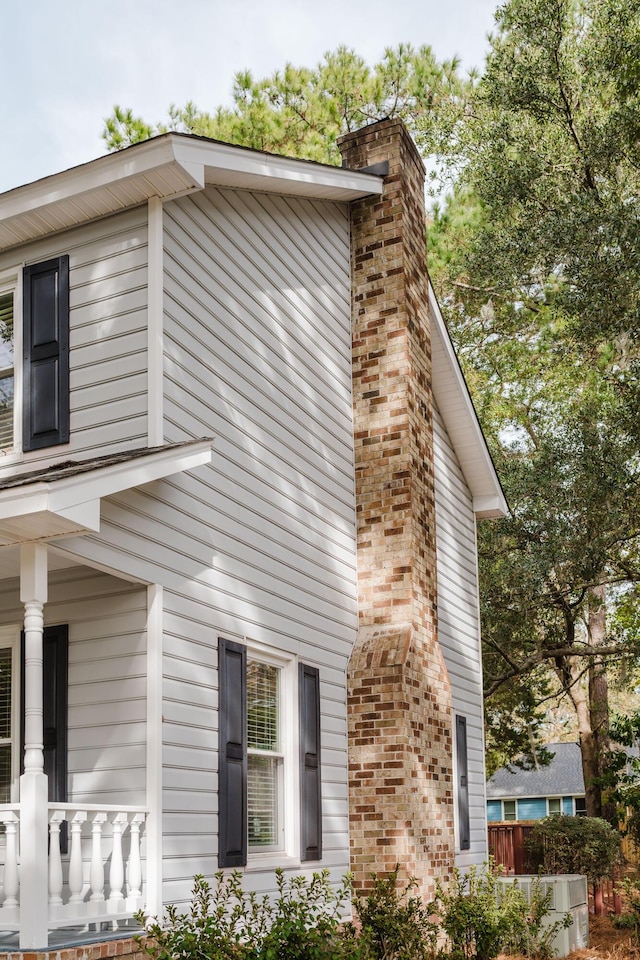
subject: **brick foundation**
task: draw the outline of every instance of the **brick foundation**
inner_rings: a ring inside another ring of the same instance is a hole
[[[116,957],[120,960],[147,960],[147,956],[133,938],[122,938],[113,940],[72,947],[56,948],[40,951],[24,951],[0,952],[0,960],[103,960]]]
[[[437,601],[431,374],[424,202],[424,166],[402,122],[387,119],[340,139],[344,165],[355,170],[388,160],[383,195],[353,203],[351,217],[353,372],[360,631],[349,668],[350,821],[352,870],[359,889],[369,888],[372,872],[386,872],[399,863],[403,877],[415,876],[425,897],[432,895],[434,878],[448,879],[454,862],[451,702],[447,672],[437,640]]]

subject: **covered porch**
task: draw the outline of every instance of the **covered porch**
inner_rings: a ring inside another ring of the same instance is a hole
[[[161,906],[161,762],[162,588],[114,570],[98,569],[72,558],[74,538],[100,531],[100,497],[184,469],[184,464],[209,460],[211,442],[187,445],[198,450],[145,451],[130,458],[130,471],[101,458],[75,487],[77,506],[55,508],[67,480],[50,471],[44,491],[42,479],[24,473],[18,498],[15,484],[0,480],[0,801],[0,950],[45,950],[58,944],[85,943],[127,932],[138,909],[157,913]],[[86,491],[97,495],[98,503],[87,503]],[[104,492],[95,491],[101,478]]]

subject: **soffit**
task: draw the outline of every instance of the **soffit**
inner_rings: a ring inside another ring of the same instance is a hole
[[[305,197],[346,202],[383,191],[381,177],[308,161],[291,159],[188,135],[171,133],[161,136],[7,192],[0,195],[0,250],[19,245],[141,204],[154,197],[166,200],[200,190],[207,184],[281,193]]]
[[[0,546],[38,540],[42,541],[60,537],[98,531],[100,523],[100,502],[103,498],[211,462],[212,440],[208,439],[133,450],[83,461],[70,461],[41,470],[27,472],[0,480]]]

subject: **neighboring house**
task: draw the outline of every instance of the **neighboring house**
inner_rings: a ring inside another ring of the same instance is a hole
[[[554,756],[549,765],[527,770],[507,766],[497,771],[487,782],[487,818],[489,822],[537,820],[552,814],[586,815],[585,791],[579,743],[550,743],[547,748]]]
[[[237,866],[255,891],[273,890],[275,865],[293,871],[327,868],[335,880],[351,866],[359,884],[399,861],[427,893],[434,878],[486,857],[486,837],[475,518],[503,514],[505,502],[425,270],[422,163],[402,124],[386,120],[344,138],[345,169],[283,158],[186,135],[169,134],[0,195],[0,448],[0,821],[5,824],[0,930],[19,930],[22,948],[45,948],[52,929],[123,921],[141,904],[151,912],[189,899],[193,875]]]

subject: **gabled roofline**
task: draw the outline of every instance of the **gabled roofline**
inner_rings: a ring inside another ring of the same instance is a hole
[[[472,495],[474,512],[478,518],[505,516],[510,510],[498,476],[465,379],[433,288],[429,282],[429,304],[431,321],[432,371],[433,392],[437,407],[443,419],[461,468]]]
[[[89,162],[0,194],[0,251],[143,203],[152,197],[167,200],[200,190],[207,184],[286,194],[311,198],[346,202],[382,192],[382,177],[309,161],[288,158],[187,134],[167,133]]]

